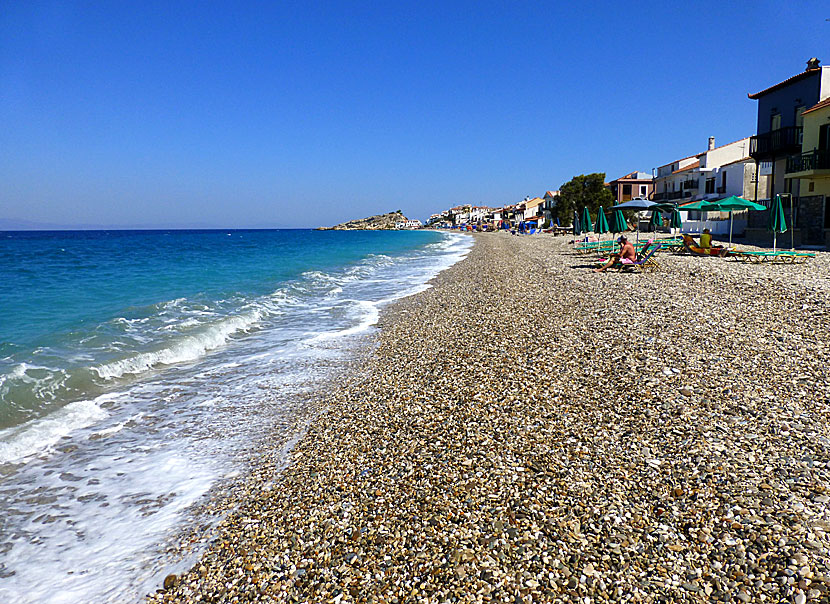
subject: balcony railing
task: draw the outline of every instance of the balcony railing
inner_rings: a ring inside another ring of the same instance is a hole
[[[724,194],[726,191],[726,186],[724,185],[717,187],[717,193],[720,194]]]
[[[755,159],[764,159],[776,156],[799,152],[802,138],[802,127],[792,126],[778,129],[760,135],[752,136],[750,142],[749,155]]]
[[[699,188],[699,183],[697,179],[689,179],[691,180],[684,181],[682,184],[682,188],[685,190],[695,189],[695,190]]]
[[[814,151],[791,156],[787,160],[787,165],[786,172],[791,173],[816,170],[826,170],[830,169],[830,151],[826,150],[814,150]]]
[[[666,192],[660,193],[655,193],[653,199],[655,201],[665,201],[679,199],[690,198],[692,195],[691,191],[670,191]]]

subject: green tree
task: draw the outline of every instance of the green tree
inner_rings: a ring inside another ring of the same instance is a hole
[[[570,181],[561,185],[559,195],[555,196],[556,205],[554,209],[555,216],[559,218],[561,224],[566,225],[572,222],[574,211],[581,213],[583,207],[588,207],[594,217],[602,204],[606,209],[613,204],[613,196],[605,185],[605,173],[593,173],[573,177]]]

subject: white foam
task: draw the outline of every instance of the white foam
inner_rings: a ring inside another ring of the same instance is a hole
[[[356,325],[343,329],[322,332],[311,338],[305,341],[309,344],[346,336],[356,335],[367,330],[378,323],[380,313],[378,307],[378,303],[364,300],[355,300],[346,302],[352,302],[358,310],[359,321]]]
[[[203,356],[208,352],[224,345],[234,334],[247,331],[262,319],[263,313],[259,310],[254,310],[247,313],[220,321],[200,334],[187,337],[175,342],[170,346],[157,351],[140,353],[130,357],[91,368],[103,379],[110,380],[129,375],[140,374],[160,365],[170,365],[178,363],[193,361]]]
[[[107,412],[100,407],[101,403],[112,397],[108,395],[104,395],[95,399],[73,402],[44,418],[32,420],[22,425],[0,431],[0,463],[15,461],[49,449],[62,438],[74,431],[94,424],[107,416]]]

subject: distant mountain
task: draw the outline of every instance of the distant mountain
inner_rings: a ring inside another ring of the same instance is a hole
[[[399,211],[388,213],[350,221],[336,225],[332,227],[321,227],[316,230],[394,230],[397,222],[406,222],[408,219]]]

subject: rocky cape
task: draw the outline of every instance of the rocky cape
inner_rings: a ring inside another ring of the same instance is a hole
[[[320,227],[315,230],[391,230],[396,228],[396,223],[403,222],[409,220],[399,211],[397,211],[361,219],[350,221],[336,225],[332,227]]]

